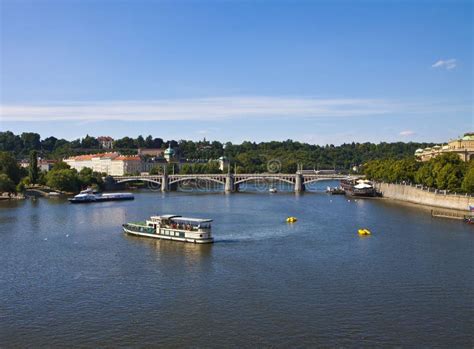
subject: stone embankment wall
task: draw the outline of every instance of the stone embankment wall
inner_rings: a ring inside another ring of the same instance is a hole
[[[467,211],[469,210],[469,205],[474,205],[474,197],[467,195],[457,195],[445,194],[444,191],[436,191],[424,189],[417,187],[408,185],[383,183],[375,183],[376,189],[386,198],[408,202],[418,204],[448,209]]]

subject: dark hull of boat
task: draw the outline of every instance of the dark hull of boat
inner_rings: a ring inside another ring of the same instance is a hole
[[[335,190],[333,189],[326,192],[332,195],[343,195],[345,194],[345,190]]]
[[[75,198],[68,199],[70,203],[76,204],[81,203],[93,203],[109,201],[119,201],[130,200],[134,200],[134,197],[112,198],[113,197],[109,198],[105,197],[106,198],[99,198],[88,200],[83,200],[73,199]]]
[[[377,196],[377,194],[375,190],[373,189],[369,190],[361,190],[357,191],[351,190],[346,190],[346,195],[357,197],[373,197]]]

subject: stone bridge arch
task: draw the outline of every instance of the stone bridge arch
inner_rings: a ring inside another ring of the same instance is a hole
[[[129,182],[139,182],[139,181],[143,182],[147,182],[157,184],[161,186],[161,181],[155,179],[145,178],[128,178],[126,179],[122,179],[117,181],[116,183],[119,184]]]
[[[234,182],[234,185],[238,185],[242,183],[255,181],[256,182],[263,180],[266,181],[279,181],[285,183],[287,183],[293,185],[295,184],[295,181],[291,179],[281,177],[277,176],[251,176],[253,177],[249,177],[241,178],[239,179]]]
[[[187,176],[174,179],[170,179],[169,184],[170,185],[182,182],[193,180],[197,181],[201,180],[206,181],[217,183],[223,185],[225,185],[225,180],[204,176],[195,176],[189,175],[191,176]]]

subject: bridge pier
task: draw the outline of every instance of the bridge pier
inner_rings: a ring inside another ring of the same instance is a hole
[[[295,185],[294,189],[295,193],[300,193],[304,191],[303,177],[300,173],[296,173],[295,178]]]
[[[164,192],[170,191],[169,190],[169,179],[167,174],[166,173],[162,175],[161,187],[161,191]]]
[[[224,189],[226,193],[234,192],[235,190],[234,179],[232,175],[231,174],[227,174],[225,180],[225,184]]]

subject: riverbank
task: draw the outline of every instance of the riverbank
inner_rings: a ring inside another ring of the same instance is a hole
[[[469,211],[469,205],[474,205],[474,197],[467,195],[458,195],[446,194],[442,191],[430,191],[411,185],[384,183],[375,183],[375,188],[382,194],[384,198],[400,201],[408,202],[421,205],[439,208],[463,211]]]

